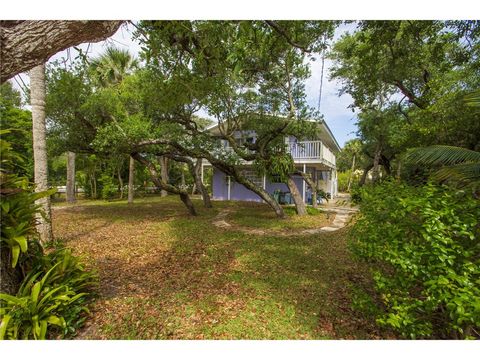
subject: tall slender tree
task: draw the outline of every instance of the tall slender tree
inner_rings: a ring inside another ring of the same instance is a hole
[[[45,113],[45,65],[39,65],[30,70],[30,82],[33,129],[34,176],[35,182],[37,192],[48,190],[48,172],[47,157],[46,136]],[[51,221],[51,206],[49,197],[44,197],[37,200],[41,207],[43,214],[37,218],[37,227],[40,237],[40,241],[44,243],[53,240],[53,235]]]

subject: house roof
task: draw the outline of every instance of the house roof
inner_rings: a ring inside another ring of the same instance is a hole
[[[334,152],[337,152],[341,150],[341,148],[334,136],[327,123],[323,120],[314,120],[312,119],[307,121],[319,123],[318,124],[320,128],[321,126],[321,132],[319,137],[323,142],[326,145]],[[218,126],[218,122],[207,127],[205,130],[211,131],[217,128]]]

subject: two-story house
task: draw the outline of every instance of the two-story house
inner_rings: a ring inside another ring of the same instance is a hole
[[[334,197],[337,195],[336,154],[341,149],[328,126],[324,121],[318,121],[318,136],[306,141],[298,141],[292,137],[285,138],[286,145],[292,156],[296,167],[303,172],[310,173],[317,186]],[[212,199],[219,200],[263,201],[259,196],[219,170],[213,167],[212,188]],[[281,194],[281,199],[288,203],[292,201],[289,195],[289,190],[286,184],[271,181],[265,176],[258,176],[250,162],[245,161],[240,165],[242,174],[274,196]],[[305,203],[311,203],[311,190],[301,176],[294,176],[294,180],[302,196]],[[235,134],[238,139],[255,141],[255,131],[243,131]],[[204,159],[201,173],[203,178],[204,170],[212,165]],[[215,133],[219,132],[218,125],[213,125],[206,130]],[[222,145],[228,152],[228,144],[225,140]]]

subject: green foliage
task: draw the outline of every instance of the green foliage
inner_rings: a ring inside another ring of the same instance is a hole
[[[71,250],[61,249],[57,249],[45,256],[38,255],[32,270],[26,275],[16,296],[0,294],[0,339],[44,339],[56,335],[64,337],[75,334],[76,329],[82,325],[85,319],[84,315],[89,310],[85,307],[89,296],[88,292],[96,282],[96,277],[92,272],[86,271],[79,259],[71,254]]]
[[[39,208],[34,202],[38,199],[53,194],[55,189],[38,193],[33,193],[33,188],[26,177],[19,176],[15,173],[20,169],[23,162],[23,157],[13,151],[11,144],[2,138],[0,141],[1,165],[0,170],[0,198],[1,202],[0,211],[0,217],[2,220],[0,245],[2,249],[6,246],[11,254],[11,266],[15,268],[21,256],[27,252],[28,244],[28,240],[35,238],[36,233],[35,226],[35,216]],[[1,130],[0,136],[10,133],[7,130]]]
[[[466,338],[477,335],[480,328],[480,256],[479,237],[480,202],[468,193],[443,186],[428,185],[421,187],[408,186],[401,183],[387,182],[378,186],[362,189],[361,213],[350,233],[353,248],[357,254],[371,265],[376,288],[383,302],[385,312],[377,317],[377,323],[394,329],[407,338]]]
[[[337,175],[338,187],[338,191],[342,192],[346,192],[347,191],[348,183],[349,180],[351,175],[351,172],[352,171],[348,170],[344,172],[338,172]]]
[[[14,152],[21,154],[25,157],[23,164],[24,166],[20,169],[18,174],[27,176],[33,179],[33,156],[32,133],[32,120],[30,111],[21,109],[21,100],[20,93],[14,89],[11,83],[7,82],[0,85],[0,129],[11,131],[2,133],[2,139],[10,144]]]
[[[111,199],[111,198],[117,194],[117,187],[114,183],[111,176],[105,174],[100,177],[99,181],[101,184],[101,198],[105,200]]]
[[[273,182],[281,182],[286,183],[289,176],[295,169],[293,159],[291,155],[287,153],[279,153],[272,157],[268,160],[262,159],[257,159],[254,163],[254,167],[259,174],[265,173],[269,180]]]

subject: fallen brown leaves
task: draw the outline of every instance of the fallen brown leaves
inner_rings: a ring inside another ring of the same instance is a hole
[[[233,229],[219,229],[211,224],[222,207],[231,206],[224,203],[216,203],[214,209],[201,209],[199,202],[200,215],[196,217],[189,216],[175,197],[148,199],[129,206],[125,203],[110,203],[53,208],[54,233],[77,253],[85,256],[90,266],[98,270],[100,278],[99,296],[93,307],[91,316],[79,338],[94,339],[190,339],[215,338],[375,338],[383,336],[373,323],[351,310],[351,295],[348,287],[356,282],[368,283],[363,269],[353,261],[347,249],[344,230],[331,234],[301,237],[276,237],[241,233]],[[242,211],[261,218],[266,213],[265,206],[244,207],[237,203],[228,217],[247,224]]]

